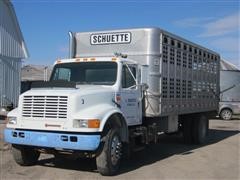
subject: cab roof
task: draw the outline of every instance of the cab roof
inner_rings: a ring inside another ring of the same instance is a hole
[[[137,64],[136,61],[134,61],[130,59],[120,57],[116,57],[115,56],[111,57],[91,57],[79,58],[63,59],[59,59],[55,61],[55,64],[68,63],[72,63],[89,62],[127,62],[129,64]]]

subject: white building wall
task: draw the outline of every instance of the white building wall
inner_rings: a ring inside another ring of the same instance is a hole
[[[20,78],[21,60],[19,59],[15,59],[13,60],[10,58],[0,56],[0,99],[1,107],[8,106],[12,104],[15,108],[17,106],[19,93],[20,93]]]
[[[26,58],[26,54],[27,54],[22,36],[16,17],[15,13],[12,7],[11,3],[1,0],[0,1],[0,55],[9,57],[20,58]]]
[[[20,81],[21,63],[21,59],[27,58],[28,56],[27,50],[25,46],[24,40],[19,26],[15,12],[11,2],[7,0],[0,0],[0,107],[4,107],[13,104],[14,108],[17,106],[18,98],[20,91]]]

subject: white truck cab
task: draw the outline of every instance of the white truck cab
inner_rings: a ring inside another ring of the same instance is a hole
[[[21,95],[19,101],[20,107],[9,113],[8,118],[11,119],[7,125],[9,135],[13,133],[20,134],[15,129],[19,129],[23,135],[28,133],[23,133],[21,129],[35,130],[36,129],[40,130],[78,132],[94,133],[102,132],[106,122],[112,115],[117,114],[123,117],[125,121],[125,125],[138,125],[142,123],[142,90],[140,82],[140,67],[133,61],[117,57],[102,57],[100,58],[81,58],[57,60],[54,67],[50,81],[47,83],[36,85],[30,90]],[[44,141],[44,138],[33,138],[34,132],[32,132],[28,135],[34,139],[31,145],[43,145],[44,142],[50,146],[54,147],[57,145],[51,145],[51,142]],[[95,150],[98,146],[100,142],[100,135],[94,135],[93,138],[95,146],[89,149],[84,148],[81,150]],[[63,137],[65,146],[61,147],[61,143],[62,139],[59,139],[59,148],[69,148]],[[12,136],[5,136],[15,139],[17,144],[18,139]],[[26,137],[19,137],[22,143]],[[83,146],[89,146],[84,141]],[[71,148],[78,149],[80,145]],[[79,143],[82,142],[80,136]],[[127,142],[127,136],[125,135],[126,140]],[[71,146],[71,139],[69,141]]]
[[[159,134],[182,131],[185,141],[189,143],[203,143],[207,136],[209,116],[217,113],[218,107],[219,81],[219,54],[158,28],[145,28],[143,29],[130,29],[110,31],[70,33],[70,59],[56,60],[51,77],[49,82],[33,84],[30,90],[20,95],[18,108],[8,114],[8,124],[4,131],[5,141],[11,143],[13,147],[13,155],[16,162],[21,165],[30,165],[37,162],[40,152],[51,153],[55,155],[64,154],[96,158],[97,169],[103,175],[112,175],[117,173],[123,153],[136,150],[147,144],[156,143]]]

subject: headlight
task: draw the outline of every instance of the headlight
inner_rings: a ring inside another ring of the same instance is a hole
[[[87,120],[81,120],[83,119],[78,120],[74,119],[76,120],[73,120],[73,127],[76,128],[87,128],[88,127],[88,123]]]
[[[4,108],[0,108],[0,112],[6,112],[6,109]]]
[[[17,124],[17,117],[7,117],[8,123],[9,124]]]
[[[76,128],[99,128],[100,126],[100,120],[98,119],[77,119],[73,120],[73,127]]]

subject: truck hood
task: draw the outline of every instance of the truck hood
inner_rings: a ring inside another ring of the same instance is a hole
[[[63,96],[71,96],[75,94],[80,95],[96,94],[101,93],[105,93],[109,92],[109,93],[114,91],[112,87],[111,86],[95,85],[77,85],[77,88],[34,88],[22,94],[22,96],[30,96],[34,95],[43,96]]]
[[[18,127],[27,129],[58,130],[68,130],[73,131],[80,130],[73,128],[73,119],[102,119],[104,110],[108,108],[114,107],[113,99],[115,96],[115,90],[112,86],[92,85],[81,85],[76,88],[34,88],[26,92],[20,96],[18,111]],[[84,129],[81,131],[89,131],[88,129]],[[53,126],[60,126],[58,127],[51,127]],[[90,130],[94,132],[94,129]]]

